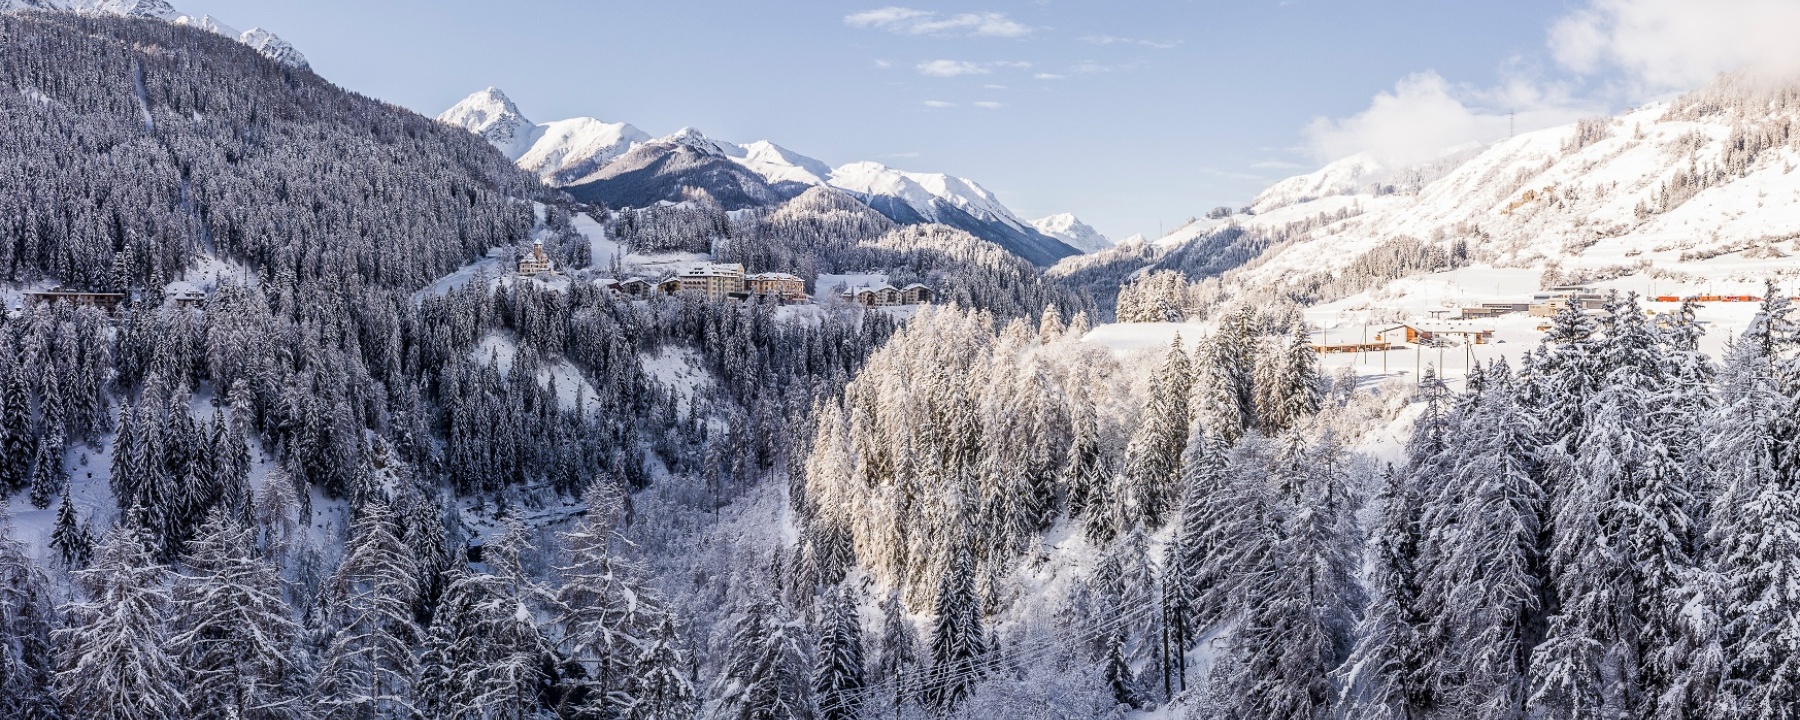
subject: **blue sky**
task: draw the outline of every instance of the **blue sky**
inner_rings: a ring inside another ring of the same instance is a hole
[[[738,142],[767,139],[834,165],[859,160],[975,178],[1027,218],[1072,211],[1114,238],[1166,228],[1217,205],[1242,205],[1267,184],[1355,151],[1372,149],[1400,160],[1455,142],[1503,138],[1510,109],[1524,130],[1618,109],[1693,85],[1718,68],[1742,61],[1744,24],[1789,19],[1794,0],[1593,0],[1490,2],[1366,0],[927,2],[744,2],[740,0],[642,0],[630,3],[563,0],[177,0],[182,12],[211,15],[239,28],[263,26],[295,44],[322,75],[350,89],[434,115],[476,89],[498,85],[536,122],[580,116],[630,122],[656,136],[694,125],[711,136]],[[1741,17],[1738,25],[1695,31],[1692,14],[1699,9]]]

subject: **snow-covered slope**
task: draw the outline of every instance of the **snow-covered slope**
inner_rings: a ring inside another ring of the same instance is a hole
[[[242,33],[208,15],[197,17],[181,13],[166,0],[0,0],[0,12],[9,12],[31,10],[46,11],[62,11],[101,15],[114,15],[155,19],[195,27],[238,40],[273,60],[298,69],[311,70],[305,56],[287,42],[260,27]]]
[[[1773,92],[1765,85],[1731,77],[1671,102],[1634,109],[1619,116],[1527,133],[1472,152],[1454,153],[1431,168],[1384,170],[1366,159],[1351,158],[1307,176],[1281,182],[1257,199],[1258,213],[1230,221],[1283,239],[1226,281],[1247,294],[1262,288],[1314,286],[1323,281],[1343,282],[1345,268],[1359,262],[1358,276],[1371,276],[1367,304],[1402,303],[1409,273],[1380,267],[1372,252],[1391,252],[1405,247],[1467,248],[1467,264],[1478,267],[1531,270],[1555,284],[1586,280],[1662,294],[1759,294],[1764,278],[1800,276],[1800,146],[1786,139],[1800,116],[1794,81]],[[1386,185],[1383,175],[1416,180],[1416,189]],[[1506,291],[1522,303],[1536,287]]]
[[[1032,221],[1032,226],[1042,234],[1055,238],[1085,253],[1097,252],[1113,246],[1113,242],[1071,213],[1062,213]]]

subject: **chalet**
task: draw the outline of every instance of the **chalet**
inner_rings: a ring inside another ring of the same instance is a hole
[[[1376,336],[1376,341],[1388,343],[1402,342],[1416,344],[1430,344],[1442,341],[1460,342],[1467,344],[1485,344],[1493,341],[1495,331],[1471,323],[1445,321],[1403,324],[1383,329]]]
[[[928,287],[919,283],[914,283],[900,289],[901,299],[902,304],[908,305],[929,304],[933,299],[933,291]]]
[[[206,294],[196,289],[180,289],[169,291],[166,295],[167,300],[179,307],[197,309],[203,307],[206,299]]]
[[[654,286],[654,291],[663,295],[673,295],[681,291],[683,286],[681,280],[676,277],[667,277],[657,282]]]
[[[79,307],[95,307],[107,310],[115,308],[125,300],[126,295],[122,293],[90,292],[61,287],[45,291],[25,292],[24,297],[29,304],[48,304],[62,302]]]
[[[657,285],[641,277],[632,277],[618,283],[619,290],[622,294],[633,297],[642,298],[649,298]]]
[[[804,288],[804,281],[799,277],[788,273],[766,272],[746,276],[745,281],[746,289],[751,296],[756,297],[769,298],[784,302],[804,302],[807,298]]]
[[[745,276],[742,264],[718,264],[714,263],[691,269],[678,275],[679,289],[683,292],[697,292],[711,299],[722,299],[736,293],[742,293],[745,288]]]
[[[902,296],[899,290],[890,285],[884,283],[879,285],[850,288],[844,292],[843,297],[848,300],[869,307],[895,306],[901,304]]]
[[[544,252],[542,241],[535,241],[531,253],[520,260],[518,266],[518,273],[523,276],[530,276],[547,273],[554,274],[553,264]]]

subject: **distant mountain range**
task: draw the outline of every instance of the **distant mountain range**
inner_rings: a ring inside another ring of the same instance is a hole
[[[682,199],[685,188],[701,188],[728,209],[770,206],[793,197],[812,186],[840,188],[899,224],[942,223],[995,243],[1041,266],[1110,243],[1071,215],[1053,216],[1050,233],[1020,218],[977,182],[948,175],[900,171],[875,162],[856,162],[833,168],[822,162],[767,141],[738,144],[711,139],[692,127],[655,139],[632,125],[582,118],[534,125],[501,90],[491,87],[468,96],[437,119],[465,128],[487,139],[521,167],[566,190],[579,200],[629,208]]]
[[[304,55],[291,45],[274,34],[259,27],[241,32],[221,22],[209,15],[197,17],[181,13],[165,0],[0,0],[0,12],[35,11],[56,11],[159,19],[177,24],[191,25],[238,40],[270,58],[295,68],[311,70]]]

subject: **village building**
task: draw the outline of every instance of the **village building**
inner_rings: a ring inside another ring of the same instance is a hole
[[[1494,330],[1471,323],[1452,321],[1438,321],[1401,324],[1380,330],[1375,337],[1378,342],[1389,343],[1433,344],[1440,342],[1457,342],[1465,344],[1486,344],[1494,340]]]
[[[802,278],[788,273],[767,272],[750,275],[745,278],[746,290],[754,297],[770,298],[783,302],[804,302],[807,298]]]
[[[61,287],[49,290],[23,293],[27,302],[34,305],[62,302],[79,307],[94,307],[110,310],[124,302],[126,295],[122,293],[90,292]]]
[[[907,305],[930,304],[933,300],[934,294],[930,288],[920,283],[914,283],[900,289],[901,303]]]
[[[520,260],[518,266],[518,274],[525,276],[530,276],[547,273],[554,273],[553,264],[544,251],[542,241],[535,241],[531,252]]]
[[[1592,292],[1585,287],[1573,286],[1554,287],[1547,291],[1535,294],[1528,308],[1530,317],[1552,317],[1571,306],[1586,310],[1598,310],[1603,308],[1607,299],[1605,295]]]
[[[1485,303],[1478,307],[1465,307],[1461,309],[1462,320],[1488,318],[1519,312],[1528,312],[1530,308],[1530,303]]]
[[[714,263],[691,269],[678,275],[680,291],[685,292],[695,292],[715,300],[745,292],[745,275],[741,264],[720,264]]]

